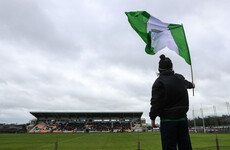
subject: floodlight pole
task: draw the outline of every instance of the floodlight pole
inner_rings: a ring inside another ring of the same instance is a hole
[[[230,110],[229,106],[230,108],[229,103],[230,102],[226,102],[226,103],[228,114],[229,116],[229,108]]]
[[[203,122],[203,128],[205,134],[206,132],[205,125],[204,118],[202,104],[200,109]]]
[[[216,106],[213,105],[214,117],[217,117]]]
[[[194,107],[193,109],[193,113],[194,125],[195,132],[197,133],[196,125],[195,116]]]

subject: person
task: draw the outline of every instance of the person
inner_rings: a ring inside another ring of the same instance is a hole
[[[195,88],[195,84],[188,81],[180,74],[174,73],[173,68],[173,64],[169,58],[162,54],[160,57],[159,66],[158,71],[159,69],[159,77],[155,81],[152,87],[151,107],[149,115],[152,122],[152,126],[156,129],[155,119],[158,115],[160,118],[160,128],[162,147],[163,150],[177,150],[177,146],[179,150],[192,150],[190,138],[188,130],[188,123],[186,114],[189,108],[189,101],[187,89]]]

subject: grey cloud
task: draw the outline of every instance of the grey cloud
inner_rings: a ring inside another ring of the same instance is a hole
[[[6,38],[12,44],[27,47],[31,47],[27,50],[32,51],[37,50],[49,55],[54,56],[56,59],[55,55],[60,55],[59,57],[65,58],[66,57],[71,58],[74,54],[75,58],[79,55],[80,51],[80,47],[76,41],[72,41],[71,37],[66,34],[60,34],[54,23],[49,17],[44,9],[35,1],[31,1],[25,0],[21,1],[13,0],[8,1],[1,1],[0,8],[0,25],[3,36],[1,38],[4,42]]]
[[[229,13],[227,6],[228,1],[219,2],[213,1],[183,1],[179,0],[165,3],[160,1],[145,0],[142,4],[138,1],[67,1],[59,1],[54,3],[50,1],[4,0],[0,2],[0,67],[1,71],[0,78],[0,122],[26,122],[33,118],[28,111],[142,111],[149,122],[148,116],[151,87],[156,77],[160,53],[164,53],[172,59],[175,71],[184,75],[187,79],[191,81],[190,68],[180,57],[166,49],[152,57],[144,52],[145,44],[131,27],[124,13],[126,11],[144,10],[166,22],[183,23],[185,28],[193,63],[194,79],[196,85],[195,96],[190,98],[191,107],[202,104],[223,104],[230,96],[228,87],[230,70],[228,66],[230,53],[228,42],[230,38],[226,30],[230,23],[226,18]]]

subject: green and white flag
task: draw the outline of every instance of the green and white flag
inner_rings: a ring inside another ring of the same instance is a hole
[[[146,53],[153,55],[164,48],[167,47],[171,50],[175,52],[182,57],[183,57],[188,64],[191,65],[191,61],[188,47],[183,27],[182,25],[165,23],[147,13],[146,11],[137,11],[135,12],[125,12],[128,17],[128,20],[131,25],[135,31],[139,34],[146,44],[147,44],[145,49]]]

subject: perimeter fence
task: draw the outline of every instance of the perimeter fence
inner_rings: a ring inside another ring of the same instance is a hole
[[[230,133],[230,107],[229,102],[224,102],[226,103],[219,103],[215,105],[207,105],[198,107],[190,106],[190,109],[188,113],[189,125],[191,132],[197,132],[202,133],[200,132],[217,133]]]

